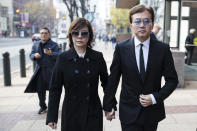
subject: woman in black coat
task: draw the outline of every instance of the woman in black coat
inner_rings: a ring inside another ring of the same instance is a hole
[[[68,37],[70,42],[71,48],[67,51],[59,55],[54,69],[50,86],[49,95],[49,101],[47,119],[46,124],[55,129],[57,126],[58,116],[58,112],[61,94],[63,85],[65,89],[65,95],[62,109],[61,126],[61,131],[103,131],[103,119],[102,106],[99,97],[98,93],[98,89],[99,77],[101,82],[102,87],[105,88],[107,81],[108,75],[107,70],[106,63],[101,52],[96,51],[91,49],[91,44],[93,37],[93,32],[92,28],[90,24],[86,19],[82,18],[78,18],[72,22],[68,33]]]

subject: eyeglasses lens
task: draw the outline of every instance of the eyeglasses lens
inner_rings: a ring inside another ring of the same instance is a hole
[[[75,37],[79,37],[79,35],[84,38],[90,37],[89,36],[89,32],[87,31],[81,31],[81,32],[73,30],[71,33],[72,36]]]
[[[134,25],[140,26],[143,21],[144,26],[148,26],[151,22],[148,18],[146,18],[142,20],[140,19],[135,19],[134,23],[136,24]]]

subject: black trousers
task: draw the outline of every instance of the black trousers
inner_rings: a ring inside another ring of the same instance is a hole
[[[44,109],[48,108],[47,107],[45,102],[46,98],[46,86],[48,86],[48,85],[43,78],[43,77],[39,71],[39,75],[37,77],[37,90],[39,101],[39,106]]]
[[[157,129],[158,123],[152,124],[143,124],[145,125],[137,124],[125,124],[121,123],[122,131],[156,131]]]
[[[186,62],[185,63],[189,65],[191,64],[191,61],[193,53],[194,47],[186,47],[187,52],[186,55]]]

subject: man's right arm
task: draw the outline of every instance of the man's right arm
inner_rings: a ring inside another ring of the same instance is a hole
[[[36,50],[37,45],[36,44],[38,43],[34,43],[32,47],[32,48],[31,52],[29,56],[32,61],[36,60],[35,59],[35,55],[37,52],[37,48]]]

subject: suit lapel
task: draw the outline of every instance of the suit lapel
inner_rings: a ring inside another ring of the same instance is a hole
[[[145,76],[145,81],[148,75],[151,70],[152,65],[153,61],[154,57],[153,59],[154,55],[154,42],[151,38],[150,41],[149,52],[148,57],[147,66]]]
[[[134,38],[131,38],[129,42],[128,41],[129,46],[128,47],[129,57],[132,65],[133,63],[135,65],[135,69],[138,75],[139,79],[141,79],[142,80],[138,69],[136,57],[135,50]]]

